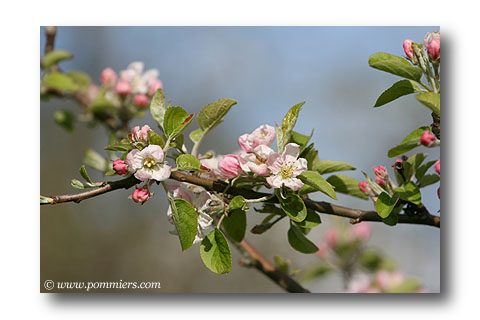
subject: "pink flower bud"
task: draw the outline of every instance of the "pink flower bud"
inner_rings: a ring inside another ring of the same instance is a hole
[[[381,179],[378,175],[377,177],[376,175],[375,182],[382,187],[386,187],[386,183],[385,180]]]
[[[432,40],[427,48],[427,50],[432,60],[436,60],[440,58],[440,38],[439,38]]]
[[[373,169],[376,176],[381,178],[384,179],[388,176],[388,173],[386,168],[382,166],[374,166]]]
[[[393,165],[394,171],[397,171],[397,167],[398,165],[396,164],[402,163],[404,160],[400,158],[399,158],[395,160]]]
[[[371,235],[371,226],[369,223],[365,222],[361,222],[352,226],[351,232],[353,239],[358,240],[365,241],[369,239]]]
[[[91,102],[98,96],[99,92],[99,87],[97,85],[93,84],[92,84],[88,87],[87,92],[87,97],[89,102]]]
[[[134,127],[129,135],[130,140],[134,142],[148,142],[148,132],[152,130],[151,129],[148,125],[145,125],[140,129],[139,125]]]
[[[153,96],[156,92],[158,89],[163,88],[163,84],[161,80],[156,80],[149,86],[148,91],[148,95]]]
[[[255,148],[253,144],[253,138],[251,135],[247,134],[244,134],[238,138],[238,143],[242,149],[246,152],[253,152],[254,148]]]
[[[142,94],[136,94],[134,98],[134,104],[139,107],[142,108],[147,107],[149,104],[149,99],[146,95]]]
[[[440,159],[436,161],[434,167],[435,165],[435,169],[438,174],[440,174]]]
[[[149,199],[150,195],[149,191],[143,188],[138,188],[133,192],[132,197],[133,201],[137,203],[143,203],[147,201]]]
[[[367,193],[368,182],[364,181],[361,182],[360,183],[359,181],[358,186],[363,193]]]
[[[429,130],[425,130],[425,131],[422,135],[420,139],[422,145],[427,146],[425,147],[430,147],[436,139],[435,137]]]
[[[409,39],[405,39],[403,43],[403,47],[406,55],[407,55],[408,58],[412,59],[413,55],[413,50],[412,45],[413,41]]]
[[[327,230],[325,234],[325,239],[329,247],[333,248],[334,247],[337,245],[339,238],[338,232],[333,228],[331,228]]]
[[[114,85],[117,80],[117,75],[115,71],[110,68],[107,68],[103,70],[100,77],[100,80],[103,85]]]
[[[130,94],[131,92],[131,85],[129,82],[121,80],[115,86],[115,91],[121,96],[125,96]]]
[[[233,155],[234,154],[230,154],[228,155],[224,155],[222,160],[218,163],[218,168],[220,171],[222,177],[226,179],[228,179],[233,178],[239,175],[242,171],[240,164],[238,160],[237,156]]]
[[[119,175],[125,175],[127,172],[128,174],[128,168],[126,162],[120,159],[118,159],[113,162],[113,170]]]
[[[327,256],[328,252],[328,246],[324,243],[319,243],[321,244],[317,244],[318,250],[315,254],[318,258],[325,258]]]

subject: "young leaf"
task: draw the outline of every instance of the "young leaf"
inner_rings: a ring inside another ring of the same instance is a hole
[[[340,161],[323,160],[319,160],[314,162],[313,166],[313,170],[317,171],[321,174],[325,174],[333,172],[352,170],[356,170],[356,168],[346,162]]]
[[[383,192],[378,196],[378,198],[376,202],[376,208],[378,215],[382,218],[387,218],[390,214],[395,206],[399,198],[399,196],[396,192],[391,198],[387,193]]]
[[[310,135],[311,136],[307,136],[299,133],[295,131],[292,131],[292,134],[289,141],[290,144],[290,142],[298,144],[301,148],[300,150],[300,154],[304,151],[308,144],[308,143],[313,135],[314,131],[313,128]]]
[[[95,151],[91,149],[86,149],[84,155],[84,164],[90,167],[103,172],[108,169],[109,165],[108,161],[105,158]]]
[[[67,76],[71,78],[78,86],[78,89],[86,93],[90,85],[91,81],[90,77],[85,73],[77,71],[75,71],[67,73]]]
[[[296,225],[302,228],[310,229],[315,227],[321,224],[321,219],[319,215],[313,209],[307,208],[307,215],[305,219],[301,222],[296,222]]]
[[[415,95],[416,99],[432,111],[439,116],[440,116],[440,93],[426,92]]]
[[[419,166],[420,166],[427,156],[427,154],[425,153],[420,153],[410,156],[407,161],[411,164],[414,171],[416,171]]]
[[[435,164],[436,160],[434,160],[426,163],[421,166],[416,170],[415,175],[417,179],[418,180],[422,179],[426,172],[431,166]]]
[[[337,175],[333,175],[327,178],[327,182],[335,187],[335,191],[341,193],[356,197],[363,199],[368,199],[368,197],[365,193],[361,191],[358,185],[359,181],[351,177],[339,174]]]
[[[197,234],[197,228],[198,224],[197,217],[197,213],[191,204],[186,201],[182,199],[174,199],[169,196],[169,201],[171,206],[172,212],[172,216],[175,227],[179,236],[180,241],[183,252],[184,251],[191,247],[194,241]]]
[[[229,204],[229,211],[238,210],[236,209],[244,210],[245,208],[245,203],[246,205],[245,198],[242,196],[238,195],[233,198]]]
[[[56,50],[50,52],[44,56],[41,60],[41,68],[46,69],[55,64],[63,60],[70,59],[74,58],[72,54],[64,50]]]
[[[185,129],[190,124],[192,120],[194,115],[189,113],[180,107],[169,107],[166,111],[164,117],[164,123],[163,127],[166,135],[168,137],[172,140]]]
[[[320,191],[330,197],[334,199],[337,199],[333,186],[324,179],[318,172],[314,171],[304,171],[297,177],[303,182],[311,187],[315,188],[315,190]]]
[[[201,165],[201,163],[195,156],[187,154],[181,154],[183,155],[178,156],[176,160],[176,163],[179,171],[195,171],[200,169]]]
[[[112,143],[113,144],[108,145],[104,148],[105,150],[114,151],[124,152],[128,152],[134,148],[127,139],[122,139],[121,141]]]
[[[403,187],[399,188],[395,188],[394,191],[399,194],[401,200],[408,201],[418,205],[421,204],[421,195],[420,191],[417,187],[414,182],[408,181]]]
[[[192,142],[197,143],[200,139],[203,133],[203,132],[201,128],[199,128],[195,130],[191,132],[190,131],[189,138],[190,138]]]
[[[291,224],[287,235],[288,237],[288,241],[292,247],[293,248],[298,251],[304,253],[309,254],[314,253],[318,251],[318,247],[308,239],[307,239],[303,233],[300,228],[293,224]]]
[[[418,182],[420,188],[433,184],[439,181],[440,179],[440,177],[438,175],[434,174],[426,174],[428,175],[424,175]]]
[[[84,165],[82,165],[79,171],[80,171],[81,176],[86,180],[84,181],[88,181],[87,182],[92,184],[93,182],[90,178],[87,173]]]
[[[205,237],[201,244],[200,248],[200,252],[202,260],[207,268],[213,272],[219,274],[224,274],[230,272],[232,263],[231,259],[231,255],[229,247],[224,235],[219,229],[215,228]]]
[[[288,215],[290,219],[296,222],[302,222],[306,218],[307,214],[307,210],[305,205],[302,199],[297,195],[291,193],[286,196],[285,200],[279,196],[280,205],[284,212]]]
[[[394,157],[405,153],[411,150],[420,145],[420,138],[424,131],[428,129],[428,127],[420,127],[412,132],[397,146],[396,146],[388,151],[388,157]]]
[[[375,104],[374,107],[379,107],[384,105],[392,101],[393,101],[402,96],[422,91],[420,87],[415,81],[409,80],[400,80],[394,84],[380,95]]]
[[[414,67],[405,59],[397,56],[386,53],[376,53],[371,55],[368,61],[369,65],[373,68],[396,75],[407,79],[414,80],[418,82],[422,76],[423,72],[420,68]]]
[[[164,122],[164,116],[166,111],[165,104],[165,96],[163,91],[160,87],[157,91],[153,97],[150,106],[150,112],[152,116],[156,121],[161,128],[163,128]]]
[[[214,128],[223,121],[222,119],[228,112],[237,102],[232,99],[220,99],[203,107],[200,111],[197,117],[197,121],[201,130],[203,131],[203,134],[206,134]]]
[[[87,108],[87,111],[94,113],[100,113],[108,111],[116,110],[117,108],[110,100],[106,99],[103,95],[100,95],[96,98],[95,98]]]
[[[54,113],[54,118],[55,122],[69,132],[72,132],[74,128],[75,116],[71,111],[67,110],[59,110]]]
[[[277,127],[277,152],[282,153],[285,146],[290,140],[294,128],[300,112],[301,108],[306,102],[302,102],[297,104],[290,109],[285,116],[282,121],[281,127]]]
[[[238,209],[234,209],[229,212],[229,215],[224,218],[223,223],[225,230],[230,237],[237,242],[241,242],[245,236],[246,230],[246,214],[244,210]]]
[[[52,72],[50,73],[49,73],[43,78],[42,83],[44,86],[55,89],[56,90],[63,91],[65,90],[70,91],[74,91],[78,89],[79,87],[74,81],[73,79],[66,75],[59,72]]]
[[[149,130],[148,133],[149,143],[152,144],[161,146],[163,148],[165,145],[165,143],[161,136],[160,136],[152,130]]]

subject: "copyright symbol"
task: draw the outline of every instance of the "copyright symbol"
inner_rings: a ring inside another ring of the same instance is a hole
[[[50,290],[52,290],[54,287],[54,281],[50,280],[46,280],[44,283],[44,285],[45,289]]]

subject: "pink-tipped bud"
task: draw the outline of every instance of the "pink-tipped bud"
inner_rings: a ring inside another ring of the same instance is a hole
[[[376,176],[381,178],[384,179],[388,176],[388,174],[387,169],[383,166],[374,166],[373,169]]]
[[[117,76],[116,72],[112,69],[111,68],[107,68],[103,70],[100,77],[100,80],[103,85],[106,85],[111,86],[115,84],[117,80]]]
[[[149,99],[146,95],[142,94],[136,94],[134,98],[134,103],[137,107],[142,108],[144,108],[148,106],[149,104]]]
[[[119,175],[124,175],[129,172],[128,171],[127,163],[124,161],[120,159],[118,159],[113,162],[113,170]]]
[[[317,243],[318,251],[314,254],[319,258],[325,258],[327,256],[328,252],[328,246],[324,243],[319,243],[318,245]]]
[[[434,166],[435,166],[436,173],[437,172],[440,176],[440,159],[436,161]]]
[[[327,243],[329,247],[333,248],[334,247],[338,244],[339,236],[337,230],[333,228],[331,228],[326,231],[325,236],[326,243]]]
[[[129,82],[121,80],[115,86],[115,91],[116,91],[118,95],[123,96],[129,95],[131,92],[131,85]]]
[[[404,160],[400,158],[399,158],[395,160],[393,165],[394,171],[397,171],[397,167],[401,166],[400,165],[400,162],[401,164]]]
[[[163,84],[161,80],[156,80],[149,86],[148,91],[148,95],[153,96],[156,92],[158,89],[163,88]]]
[[[424,40],[424,44],[432,60],[436,60],[440,58],[440,31],[435,31],[437,32],[430,32],[426,34]]]
[[[363,193],[367,193],[368,182],[364,181],[361,182],[360,183],[359,181],[358,186]]]
[[[378,175],[377,177],[376,175],[375,182],[382,187],[386,187],[386,183],[385,180],[381,179]]]
[[[353,225],[351,230],[352,238],[356,240],[365,241],[369,239],[371,235],[371,225],[367,222],[363,222]]]
[[[139,125],[134,127],[129,135],[130,140],[133,142],[148,142],[148,132],[152,130],[151,129],[148,125],[145,125],[140,129]]]
[[[239,175],[242,171],[240,164],[238,160],[237,156],[233,155],[234,154],[230,154],[228,155],[224,155],[222,160],[218,162],[218,168],[220,171],[222,177],[226,179],[234,178],[235,177]]]
[[[429,147],[434,143],[436,139],[434,135],[428,130],[425,130],[425,131],[422,135],[420,139],[422,145]]]
[[[132,197],[133,201],[137,203],[143,203],[147,201],[149,199],[150,195],[149,191],[143,188],[138,188],[133,192]]]
[[[403,43],[403,47],[406,55],[407,55],[408,58],[412,59],[413,57],[413,50],[412,45],[413,41],[409,39],[405,39]]]

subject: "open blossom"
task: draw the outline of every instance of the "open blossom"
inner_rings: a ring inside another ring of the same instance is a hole
[[[146,72],[143,72],[144,66],[144,62],[132,62],[127,68],[127,69],[120,72],[120,81],[128,82],[131,86],[131,92],[135,94],[147,94],[149,90],[149,87],[153,85],[157,80],[158,74],[158,70],[154,69],[147,70]]]
[[[427,147],[430,147],[434,143],[436,139],[434,135],[428,130],[425,130],[422,135],[420,139],[421,144]]]
[[[230,154],[228,155],[224,155],[222,160],[218,163],[218,168],[223,179],[230,179],[238,176],[242,171],[239,161],[236,155]]]
[[[171,181],[169,180],[166,184],[168,189],[173,192],[173,197],[183,199],[191,204],[196,210],[198,214],[198,219],[197,217],[198,224],[197,228],[198,228],[197,234],[193,243],[201,242],[211,229],[213,221],[211,215],[219,205],[223,205],[219,199],[205,190],[204,188],[184,182]],[[167,213],[170,223],[173,223],[171,206],[169,208]]]
[[[128,174],[128,167],[126,162],[120,159],[118,159],[113,162],[113,170],[119,175],[125,175],[127,172]]]
[[[268,158],[267,163],[269,169],[272,175],[267,178],[267,181],[272,188],[279,188],[283,185],[293,190],[299,190],[304,185],[302,181],[296,177],[307,170],[307,160],[303,158],[298,158],[300,151],[300,146],[294,143],[290,143],[286,145],[282,155],[280,155],[276,152],[271,154]]]
[[[406,55],[407,55],[408,58],[412,59],[413,57],[413,50],[412,45],[413,41],[409,39],[405,39],[403,43],[403,47]]]
[[[265,145],[269,147],[275,138],[276,132],[274,127],[267,125],[262,125],[256,129],[250,134],[244,134],[238,138],[238,142],[241,148],[246,152],[253,152],[255,148],[261,145]]]
[[[242,151],[238,154],[238,157],[242,170],[246,172],[252,172],[259,176],[269,176],[269,169],[267,165],[267,161],[270,156],[275,153],[273,149],[265,145],[259,145],[250,153]]]
[[[220,156],[213,156],[212,158],[200,160],[204,170],[205,170],[209,171],[205,173],[199,173],[199,175],[204,176],[206,176],[206,178],[214,178],[212,177],[218,178],[222,175],[221,174],[218,168],[219,161],[220,162],[223,158],[223,157],[219,155]]]
[[[144,181],[149,179],[153,179],[157,181],[163,181],[169,178],[171,172],[171,168],[164,160],[164,153],[161,147],[157,145],[150,145],[142,150],[135,149],[129,152],[126,158],[126,162],[130,171],[135,172],[134,175],[138,180]]]
[[[148,132],[152,130],[151,129],[148,125],[145,125],[140,129],[139,125],[134,127],[129,135],[130,140],[134,142],[148,142]]]
[[[147,201],[150,197],[150,193],[147,189],[143,188],[138,188],[133,192],[132,197],[133,201],[137,203],[142,203],[142,204]]]
[[[440,31],[435,31],[437,32],[429,32],[425,35],[424,40],[424,44],[427,49],[427,51],[432,59],[432,60],[436,60],[441,57],[440,56]]]

